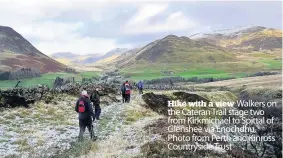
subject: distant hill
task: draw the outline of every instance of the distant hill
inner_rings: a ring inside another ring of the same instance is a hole
[[[86,55],[79,55],[74,53],[68,52],[57,52],[59,53],[54,53],[50,56],[54,59],[59,62],[63,63],[67,65],[71,65],[75,63],[77,64],[84,63],[82,62],[89,58],[91,58],[95,55],[90,54]]]
[[[31,68],[36,69],[42,73],[64,71],[66,68],[66,66],[56,61],[37,50],[34,46],[18,33],[16,31],[9,27],[4,26],[0,26],[0,71],[15,71],[20,69],[21,68]]]
[[[114,55],[119,55],[129,50],[130,49],[124,48],[117,48],[115,49],[114,49],[106,53],[103,57],[104,58],[110,57]]]
[[[211,32],[212,33],[201,33],[190,36],[190,38],[200,41],[204,41],[209,43],[230,49],[245,50],[259,51],[264,50],[270,50],[281,49],[282,47],[282,30],[275,29],[271,28],[267,28],[259,26],[254,26],[256,27],[246,27],[234,29],[229,29]]]
[[[180,37],[173,35],[169,35],[161,39],[154,41],[143,47],[132,52],[130,57],[125,60],[122,60],[123,57],[119,57],[120,61],[116,65],[122,67],[129,66],[135,64],[145,64],[152,63],[156,64],[161,63],[188,63],[188,62],[192,63],[213,62],[217,62],[230,60],[234,60],[234,56],[218,46],[213,45],[206,42],[193,40],[187,37]],[[125,55],[120,55],[123,56]]]
[[[102,63],[109,62],[113,60],[117,57],[129,49],[123,48],[116,48],[104,54],[94,54],[80,55],[68,52],[60,52],[52,54],[51,57],[60,62],[68,65],[77,64],[87,64]]]
[[[88,63],[105,63],[110,62],[117,58],[120,55],[128,50],[127,48],[118,48],[114,49],[108,52],[102,56],[101,56],[94,58],[88,58],[85,60],[87,64]],[[91,59],[93,60],[90,60]]]
[[[53,58],[68,58],[73,59],[78,57],[81,56],[70,52],[57,52],[59,53],[55,53],[51,55]]]

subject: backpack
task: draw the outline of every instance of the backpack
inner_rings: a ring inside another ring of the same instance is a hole
[[[85,112],[85,105],[83,100],[79,101],[78,107],[78,111],[81,113]]]
[[[138,88],[143,88],[143,86],[142,82],[139,82],[138,84]]]
[[[130,90],[130,86],[129,83],[125,83],[125,89],[126,91]]]

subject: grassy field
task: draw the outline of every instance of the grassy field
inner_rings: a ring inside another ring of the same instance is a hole
[[[261,60],[259,61],[267,65],[268,68],[277,70],[281,70],[282,66],[282,60]]]
[[[85,72],[80,72],[79,75],[80,76],[84,78],[98,77],[99,76],[99,72],[89,71],[83,71]]]
[[[88,71],[84,72],[80,72],[79,74],[67,73],[63,73],[59,72],[55,73],[49,73],[41,75],[41,77],[37,77],[33,78],[19,80],[22,82],[18,85],[21,87],[32,87],[37,85],[40,84],[49,85],[47,86],[52,87],[54,81],[56,77],[66,78],[73,77],[74,77],[76,82],[81,82],[82,80],[82,78],[90,78],[94,76],[98,76],[99,74],[98,72]],[[0,81],[0,89],[5,89],[14,87],[17,84],[18,80],[6,80],[4,81]]]
[[[217,78],[221,78],[234,77],[238,78],[247,76],[254,73],[262,71],[280,71],[282,66],[282,60],[267,59],[265,60],[248,61],[230,62],[207,63],[181,64],[150,64],[136,65],[129,68],[125,68],[121,70],[122,74],[133,80],[146,80],[173,76],[174,77],[178,76],[180,77],[189,78],[193,77],[204,78],[210,77]],[[171,71],[174,73],[171,75],[161,73],[161,71]]]

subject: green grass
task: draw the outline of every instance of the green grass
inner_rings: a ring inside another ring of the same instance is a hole
[[[99,72],[91,71],[87,71],[79,73],[79,77],[80,76],[84,78],[88,78],[97,77],[99,76]]]
[[[198,77],[202,78],[207,77],[213,77],[222,78],[229,77],[230,75],[230,74],[224,71],[216,69],[202,69],[198,70],[192,70],[180,72],[175,73],[174,75],[176,76],[185,77],[183,78]]]
[[[125,68],[121,70],[122,74],[129,77],[131,79],[136,81],[139,80],[147,80],[159,78],[170,77],[180,77],[189,78],[193,77],[204,78],[210,77],[217,78],[221,78],[234,77],[238,78],[247,76],[254,73],[262,71],[276,71],[281,70],[281,60],[259,60],[256,62],[245,61],[231,62],[227,62],[205,63],[191,63],[169,64],[152,64],[134,65],[129,68]],[[166,74],[161,73],[161,70],[172,71],[175,73],[171,76]]]
[[[267,65],[268,68],[277,70],[281,70],[282,68],[282,60],[261,60],[259,61]]]
[[[68,73],[57,72],[55,73],[47,73],[40,76],[42,77],[38,77],[26,79],[21,79],[20,81],[22,82],[18,85],[21,87],[33,87],[39,84],[43,85],[43,84],[48,86],[51,87],[52,87],[53,83],[57,76],[58,77],[65,78],[69,78],[74,77],[76,82],[81,82],[82,80],[82,78],[90,78],[94,76],[98,76],[100,74],[97,72],[93,72],[87,71],[89,72],[82,72],[78,74]],[[6,80],[4,81],[0,81],[0,89],[6,89],[14,87],[17,84],[18,80]]]

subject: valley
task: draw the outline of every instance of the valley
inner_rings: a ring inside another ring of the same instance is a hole
[[[278,46],[283,42],[277,38],[282,37],[282,31],[263,27],[253,27],[227,33],[199,34],[191,37],[171,35],[166,36],[134,49],[120,48],[113,49],[106,53],[88,54],[83,55],[70,52],[59,52],[48,56],[40,52],[19,34],[10,28],[0,26],[0,73],[3,77],[0,81],[0,157],[11,158],[35,158],[39,157],[58,158],[77,157],[75,158],[128,157],[142,158],[147,157],[205,157],[212,158],[219,157],[223,158],[232,157],[242,158],[267,157],[277,158],[282,157],[282,99],[282,48]],[[93,122],[94,132],[98,137],[96,141],[91,141],[89,133],[85,132],[83,141],[78,141],[79,127],[78,115],[75,110],[75,103],[83,90],[91,93],[97,88],[100,98],[101,112],[101,119]],[[122,103],[121,86],[127,79],[132,86],[130,103]],[[247,106],[250,99],[262,103],[275,102],[271,108],[261,108],[265,116],[257,116],[259,107],[253,106]],[[139,93],[136,83],[141,80],[144,82],[143,94]],[[271,137],[275,140],[263,142],[254,142],[251,138],[260,139]],[[271,126],[263,121],[262,117],[271,118],[275,120]],[[245,126],[234,123],[233,119],[245,120]],[[238,100],[242,100],[243,104],[247,102],[246,106],[237,106]],[[21,71],[32,68],[37,69],[36,74],[31,71]],[[248,108],[252,108],[253,115],[247,114]],[[230,138],[240,139],[249,138],[241,141],[234,141]],[[182,115],[174,116],[178,110]],[[209,102],[213,103],[211,107],[206,106]],[[171,108],[167,103],[175,103]],[[172,137],[185,140],[176,141]]]
[[[132,49],[120,48],[114,49],[104,54],[95,54],[79,55],[69,52],[63,52],[55,53],[50,56],[56,60],[63,63],[57,71],[53,64],[47,64],[43,62],[43,58],[48,57],[39,52],[31,45],[29,45],[23,38],[24,44],[29,46],[27,54],[20,53],[18,54],[12,52],[21,50],[23,46],[18,48],[8,47],[2,48],[0,67],[6,70],[18,70],[15,66],[22,67],[21,64],[28,68],[38,68],[43,75],[40,77],[34,77],[28,81],[24,79],[22,81],[22,86],[27,87],[39,84],[46,84],[51,87],[52,81],[57,77],[48,77],[58,73],[58,77],[75,77],[77,82],[82,82],[82,76],[75,73],[66,72],[67,68],[75,69],[80,74],[86,72],[95,72],[95,75],[103,76],[103,71],[111,71],[118,70],[120,75],[133,81],[158,79],[162,78],[181,77],[187,79],[197,78],[202,79],[212,78],[217,79],[227,79],[248,77],[262,72],[281,73],[282,68],[282,48],[267,41],[261,44],[262,48],[258,48],[257,42],[253,43],[248,41],[263,39],[275,39],[282,44],[282,40],[276,39],[282,36],[282,31],[279,30],[256,26],[228,32],[230,31],[216,33],[198,34],[189,37],[181,36],[169,35],[161,39],[156,40],[142,47]],[[5,43],[7,37],[14,36],[21,36],[12,30],[4,26],[2,30],[4,36],[0,36]],[[0,87],[7,88],[12,87],[18,81],[0,81]],[[28,57],[35,52],[40,56]],[[241,45],[241,43],[249,43],[248,49],[245,44]],[[38,62],[30,62],[32,60],[38,60]],[[9,68],[10,63],[14,67]],[[42,66],[32,64],[37,63]],[[222,44],[226,42],[231,44]]]

